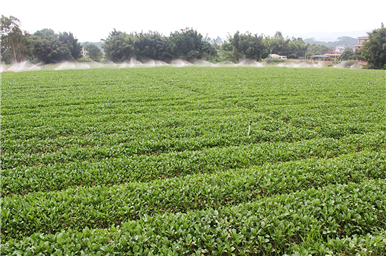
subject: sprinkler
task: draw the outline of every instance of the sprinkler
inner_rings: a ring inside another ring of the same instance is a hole
[[[252,120],[251,120],[249,125],[248,136],[250,135],[251,126],[252,122]]]

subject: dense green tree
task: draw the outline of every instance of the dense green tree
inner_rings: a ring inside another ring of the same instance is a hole
[[[233,46],[230,44],[229,39],[221,43],[219,54],[221,58],[226,61],[234,61],[233,54],[232,55],[233,50]],[[229,38],[229,36],[227,37]]]
[[[266,44],[271,53],[281,55],[287,56],[290,52],[288,44],[289,44],[290,40],[288,39],[284,39],[284,38],[281,32],[277,31],[273,37],[266,37]]]
[[[316,55],[322,55],[330,51],[332,51],[332,48],[327,46],[321,45],[314,45],[316,44],[308,46],[307,51],[307,56]]]
[[[265,43],[268,48],[270,53],[275,54],[286,56],[289,58],[295,59],[304,58],[306,54],[309,44],[307,44],[301,39],[303,38],[293,38],[295,37],[289,38],[284,38],[281,32],[277,31],[273,37],[268,37],[270,36],[265,37]]]
[[[116,62],[126,61],[133,57],[141,61],[144,61],[150,59],[168,61],[175,59],[194,60],[216,55],[217,51],[209,42],[203,40],[202,35],[192,29],[185,29],[171,33],[169,37],[164,36],[157,32],[150,31],[147,33],[132,33],[128,34],[114,29],[104,41],[104,45],[102,46],[105,52],[106,58]]]
[[[29,54],[30,50],[29,40],[28,42],[29,35],[28,33],[20,29],[21,22],[17,18],[12,16],[6,17],[2,15],[0,23],[1,23],[1,60],[9,63],[13,61],[20,62],[26,59]]]
[[[286,55],[290,58],[295,59],[304,58],[306,55],[307,50],[310,45],[305,43],[301,38],[294,38],[294,37],[289,41],[288,46],[288,51]]]
[[[211,38],[208,37],[204,38],[204,41],[209,42],[216,50],[220,50],[222,43],[223,45],[223,40],[219,37],[215,38]]]
[[[281,32],[277,32],[273,37],[254,34],[247,32],[243,34],[238,31],[232,36],[228,35],[228,40],[221,45],[221,50],[229,53],[227,54],[222,53],[222,55],[227,56],[231,55],[234,61],[239,61],[240,59],[249,58],[256,60],[260,60],[268,57],[269,53],[283,55],[289,58],[300,58],[305,56],[307,49],[309,45],[304,43],[304,41],[300,38],[285,39]]]
[[[187,28],[179,31],[174,31],[176,32],[170,34],[169,41],[169,51],[173,59],[177,59],[180,58],[185,60],[189,60],[200,59],[204,57],[202,56],[209,55],[213,55],[217,52],[214,47],[210,46],[209,42],[203,40],[203,36],[195,30]]]
[[[369,40],[366,42],[364,42],[362,48],[360,49],[362,57],[368,62],[368,68],[379,69],[386,69],[386,28],[379,28],[381,29],[376,29],[369,33]]]
[[[135,57],[134,38],[133,36],[124,32],[118,31],[114,29],[109,35],[108,38],[104,39],[104,44],[101,46],[104,50],[106,58],[115,62],[122,62],[128,60],[132,57]]]
[[[230,49],[231,45],[232,52],[232,56],[234,61],[238,61],[242,59],[248,58],[256,60],[260,60],[266,56],[268,52],[265,48],[266,48],[263,41],[263,36],[259,36],[256,34],[252,34],[248,32],[244,33],[237,32],[232,36],[228,36],[229,46],[227,42],[222,49]]]
[[[35,32],[34,35],[36,36],[43,37],[56,36],[55,33],[55,31],[51,29],[47,28],[40,30]]]
[[[82,57],[81,51],[82,53],[82,47],[81,45],[71,32],[62,32],[64,33],[59,33],[58,37],[59,41],[61,41],[64,46],[70,50],[72,58],[75,60],[76,60]]]
[[[350,60],[354,58],[354,53],[352,48],[346,48],[343,53],[339,58],[341,60]]]
[[[140,60],[145,61],[149,59],[158,60],[164,60],[170,58],[170,54],[164,54],[167,50],[167,38],[161,34],[157,32],[150,31],[147,33],[134,33],[133,36],[135,38],[134,43],[135,53],[136,57]]]
[[[101,60],[103,56],[103,52],[101,50],[97,45],[93,44],[86,43],[84,46],[84,49],[86,53],[86,57],[87,57],[95,61],[99,61]]]
[[[57,34],[51,29],[43,29],[36,32],[31,36],[30,41],[33,46],[33,55],[36,60],[41,61],[47,64],[50,63],[56,63],[62,61],[75,61],[81,57],[81,45],[77,41],[71,33],[66,33],[68,32]]]
[[[201,48],[202,53],[201,58],[204,59],[209,59],[218,55],[218,51],[215,46],[208,41],[203,40]]]

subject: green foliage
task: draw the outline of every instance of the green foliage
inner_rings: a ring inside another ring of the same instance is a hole
[[[232,47],[232,54],[235,61],[238,61],[247,58],[257,60],[261,60],[266,53],[264,48],[263,37],[256,34],[254,35],[248,32],[242,35],[238,30],[233,36],[229,38],[229,42]]]
[[[26,59],[31,49],[29,44],[28,39],[30,35],[26,32],[20,29],[21,22],[17,18],[12,16],[6,17],[2,15],[0,20],[1,32],[1,60],[7,63],[16,62],[20,62]]]
[[[195,30],[189,28],[171,33],[169,37],[164,36],[157,32],[150,31],[147,33],[133,33],[129,34],[115,30],[110,33],[103,46],[107,58],[113,61],[120,62],[126,61],[135,58],[142,61],[145,61],[149,59],[166,61],[170,61],[174,59],[194,60],[196,59],[209,58],[217,54],[217,50],[208,42],[203,40],[203,36]]]
[[[70,229],[81,230],[86,227],[93,228],[106,228],[112,223],[140,219],[144,214],[151,215],[167,212],[185,212],[192,210],[214,208],[238,204],[277,194],[293,192],[311,187],[317,188],[336,183],[343,184],[349,181],[359,183],[366,179],[386,179],[386,153],[369,153],[365,152],[347,155],[338,158],[323,160],[312,159],[275,164],[266,164],[262,166],[244,170],[221,171],[213,174],[196,175],[147,183],[131,183],[109,187],[97,186],[90,188],[81,188],[49,193],[35,193],[24,196],[14,196],[5,198],[2,202],[2,226],[7,240],[11,237],[21,237],[31,235],[36,232],[49,233],[54,233],[64,229]],[[46,219],[44,215],[52,217]],[[12,212],[5,209],[13,209]],[[141,207],[146,204],[146,208]]]
[[[0,247],[1,254],[41,255],[80,254],[93,255],[122,254],[179,255],[188,254],[227,255],[324,255],[328,254],[367,255],[370,250],[376,255],[385,255],[386,129],[384,118],[385,100],[384,72],[375,70],[335,69],[292,69],[273,67],[259,69],[250,67],[222,68],[187,67],[183,68],[158,67],[154,68],[80,70],[3,73],[1,87],[1,199],[2,241]],[[43,30],[39,36],[47,38],[56,34],[51,30]]]
[[[305,57],[308,45],[304,43],[304,41],[300,38],[296,38],[292,37],[291,39],[289,38],[284,39],[284,38],[281,33],[282,32],[276,32],[275,36],[273,37],[266,37],[265,41],[266,41],[267,48],[269,49],[271,53],[276,54],[287,56],[287,58],[300,59],[298,58]]]
[[[195,30],[187,28],[179,31],[174,31],[176,32],[170,34],[169,41],[168,39],[170,53],[173,59],[177,59],[192,60],[199,59],[203,58],[204,54],[209,55],[215,55],[217,52],[215,48],[208,42],[203,40],[203,36]]]
[[[361,54],[364,59],[368,62],[368,68],[377,69],[385,69],[386,61],[386,28],[379,28],[381,29],[376,29],[369,33],[369,40],[363,43],[363,47],[361,49]]]
[[[28,238],[17,241],[12,240],[1,247],[2,254],[9,254],[17,250],[21,253],[29,251],[34,254],[44,253],[51,255],[53,251],[64,250],[67,254],[83,252],[87,254],[106,253],[166,254],[171,255],[193,253],[223,254],[231,252],[235,254],[258,254],[272,255],[290,253],[296,243],[316,244],[322,240],[329,240],[332,245],[336,241],[337,249],[341,250],[345,248],[353,250],[345,244],[338,243],[341,238],[353,236],[366,236],[369,232],[381,233],[381,237],[376,240],[380,243],[376,247],[380,251],[384,251],[384,240],[386,200],[385,196],[386,184],[384,179],[365,181],[360,184],[349,183],[345,185],[332,185],[319,189],[311,188],[303,191],[275,196],[260,201],[243,204],[233,207],[228,207],[183,213],[157,215],[153,216],[145,215],[140,220],[123,223],[120,227],[111,226],[109,230],[93,229],[86,228],[82,231],[69,230],[53,234],[41,234],[37,233]],[[318,247],[312,252],[317,254]],[[330,237],[337,237],[333,241]],[[359,244],[354,242],[354,246]]]
[[[77,39],[75,39],[72,33],[68,33],[66,32],[57,34],[51,29],[44,29],[34,33],[30,38],[30,42],[33,47],[33,54],[34,58],[47,64],[50,63],[55,63],[63,61],[73,61],[79,59],[81,56],[82,47],[81,46]]]
[[[246,58],[260,61],[263,59],[267,58],[270,53],[282,55],[296,59],[304,57],[308,46],[303,41],[301,38],[288,38],[284,39],[281,32],[277,32],[275,36],[272,37],[254,34],[247,32],[243,34],[238,31],[232,36],[228,36],[228,42],[224,42],[221,48],[226,59],[238,62],[239,61]]]
[[[81,55],[82,49],[81,45],[71,32],[70,33],[66,32],[62,32],[64,33],[59,33],[58,37],[59,41],[63,44],[63,46],[69,49],[71,56],[74,60],[81,58]]]
[[[84,47],[85,52],[86,50],[86,56],[91,59],[95,61],[100,61],[102,59],[103,55],[103,53],[99,47],[94,44],[86,44]]]
[[[350,48],[346,48],[343,53],[339,58],[341,60],[350,60],[354,59],[354,53],[352,49]]]
[[[321,45],[310,45],[307,49],[307,56],[316,55],[322,55],[330,51],[332,51],[332,48],[330,47],[325,46]]]

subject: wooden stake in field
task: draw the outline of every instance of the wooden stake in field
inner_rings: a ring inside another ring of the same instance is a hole
[[[248,137],[250,134],[251,127],[252,121],[252,119],[250,122],[248,133]]]

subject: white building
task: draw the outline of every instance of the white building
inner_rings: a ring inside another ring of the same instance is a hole
[[[287,59],[287,56],[283,56],[276,54],[269,54],[268,56],[269,58],[280,59]]]
[[[334,51],[336,53],[343,53],[345,49],[345,46],[344,45],[340,45],[336,47]]]

